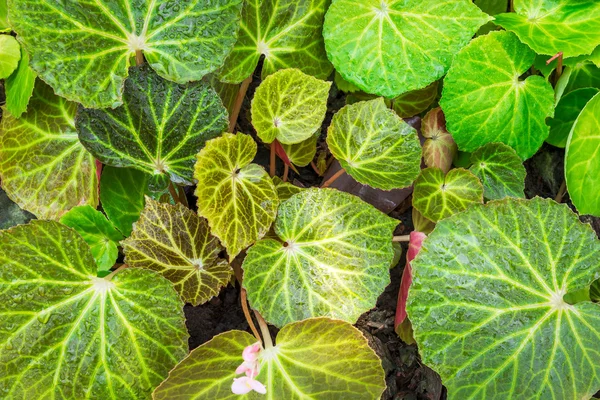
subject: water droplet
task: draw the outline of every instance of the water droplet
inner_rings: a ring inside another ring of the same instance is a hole
[[[44,324],[48,323],[49,319],[50,319],[51,313],[47,313],[43,312],[39,314],[38,313],[37,319],[40,323]]]

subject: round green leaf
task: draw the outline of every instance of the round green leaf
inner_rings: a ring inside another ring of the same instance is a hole
[[[132,235],[122,243],[125,256],[125,263],[132,267],[152,269],[158,272],[173,283],[183,300],[195,306],[206,302],[219,293],[220,289],[228,283],[232,274],[232,270],[228,263],[218,256],[223,249],[217,239],[211,235],[206,220],[198,217],[194,212],[180,204],[174,205],[159,203],[147,197],[145,208],[139,220],[135,223]]]
[[[74,121],[77,105],[53,94],[52,89],[38,79],[30,105],[30,110],[19,119],[8,113],[4,113],[0,126],[0,172],[2,186],[8,196],[22,208],[42,219],[59,219],[63,214],[74,206],[88,204],[95,208],[98,204],[98,183],[95,160],[91,154],[87,152],[78,139]]]
[[[416,130],[406,123],[391,110],[386,107],[383,97],[372,100],[361,102],[345,106],[335,115],[328,129],[327,142],[329,148],[346,172],[359,182],[375,188],[387,190],[410,186],[419,173],[421,160],[421,148]]]
[[[528,159],[541,147],[550,130],[544,121],[553,115],[554,101],[554,93],[551,85],[540,76],[530,76],[523,81],[519,77],[530,68],[536,55],[513,34],[508,32],[492,32],[474,40],[455,56],[454,62],[445,79],[442,97],[440,104],[445,114],[448,128],[461,151],[473,151],[486,143],[501,142],[514,148],[522,159]]]
[[[115,107],[121,104],[124,80],[127,76],[132,57],[138,52],[142,52],[149,64],[161,77],[180,83],[198,80],[221,65],[235,43],[242,6],[242,0],[187,1],[183,4],[162,1],[142,2],[132,0],[77,2],[26,0],[9,0],[10,18],[20,41],[32,56],[31,66],[59,95],[94,108]]]
[[[445,117],[441,109],[438,107],[429,111],[422,120],[421,127],[421,135],[426,138],[422,149],[423,155],[423,159],[427,167],[435,167],[440,168],[446,174],[452,166],[452,163],[457,154],[457,146],[449,132],[447,131]]]
[[[354,323],[361,314],[374,307],[378,297],[389,283],[389,267],[394,255],[392,244],[393,231],[398,222],[356,197],[333,189],[312,188],[304,190],[281,203],[274,227],[277,235],[281,241],[266,239],[258,242],[249,249],[243,264],[244,274],[244,286],[247,290],[250,304],[262,314],[266,320],[279,327],[291,322],[317,316],[326,316]]]
[[[567,188],[571,200],[580,214],[591,214],[595,216],[600,216],[600,182],[598,178],[600,174],[600,159],[597,155],[600,148],[600,112],[600,92],[592,98],[583,109],[574,124],[567,143],[565,158],[565,172]]]
[[[327,110],[327,100],[331,82],[326,82],[305,74],[297,69],[286,69],[277,72],[267,77],[256,90],[251,106],[252,123],[260,139],[267,144],[276,139],[283,144],[291,144],[298,143],[310,138],[321,126]]]
[[[392,100],[392,109],[402,118],[406,118],[414,116],[426,110],[434,102],[438,95],[438,81],[436,81],[425,88],[404,93]]]
[[[508,0],[474,0],[474,3],[483,11],[487,14],[493,16],[502,13],[506,12],[508,8]],[[493,22],[489,22],[481,27],[477,33],[477,35],[481,35],[489,33],[489,32],[498,28]]]
[[[327,11],[323,33],[327,54],[338,72],[347,80],[366,92],[392,98],[409,91],[424,88],[444,75],[450,65],[455,54],[468,43],[479,27],[491,19],[469,0],[334,0]]]
[[[524,198],[526,170],[521,159],[512,148],[501,143],[490,143],[483,146],[471,154],[471,159],[472,165],[469,169],[472,173],[480,179],[483,185],[483,193],[485,198],[489,200],[494,200],[506,197],[513,197]]]
[[[326,56],[322,35],[323,18],[330,1],[322,0],[246,0],[242,12],[241,27],[238,40],[222,68],[219,71],[219,78],[225,82],[238,83],[251,76],[257,65],[261,56],[264,55],[262,70],[262,79],[278,70],[291,67],[298,68],[305,73],[321,79],[327,79],[333,69]]]
[[[7,0],[0,0],[0,32],[10,32],[11,30],[8,20]]]
[[[7,229],[20,224],[24,224],[35,218],[32,214],[22,209],[8,197],[4,191],[0,187],[0,229]]]
[[[414,183],[413,202],[413,206],[426,218],[434,222],[441,220],[454,214],[462,211],[475,204],[483,202],[483,188],[482,184],[477,177],[467,170],[462,168],[452,169],[446,175],[440,168],[425,168],[421,173]]]
[[[320,130],[317,130],[317,132],[307,139],[299,143],[291,144],[280,144],[292,164],[301,167],[307,166],[314,159],[317,149],[317,142],[320,136]]]
[[[113,267],[118,257],[118,250],[119,242],[125,238],[101,212],[88,205],[71,208],[60,220],[61,223],[74,229],[85,241],[89,246],[91,252],[98,267],[98,271],[108,271]]]
[[[439,373],[448,390],[449,400],[478,399],[588,399],[600,389],[600,355],[598,348],[600,325],[600,305],[588,301],[570,305],[562,297],[589,285],[600,273],[597,260],[600,256],[600,243],[589,225],[582,224],[566,205],[560,205],[551,200],[538,198],[527,200],[508,198],[481,206],[474,206],[437,224],[412,263],[413,280],[408,299],[407,309],[423,361]]]
[[[126,81],[123,99],[125,104],[115,109],[90,109],[80,108],[76,122],[79,137],[85,147],[103,163],[118,167],[133,167],[152,175],[166,174],[174,182],[191,185],[193,180],[193,168],[195,156],[207,140],[216,137],[228,128],[228,115],[220,99],[208,83],[198,82],[193,84],[181,85],[162,79],[147,66],[130,69],[130,78]]]
[[[337,88],[342,91],[348,93],[352,93],[360,91],[360,88],[359,88],[353,84],[347,81],[336,71],[334,77],[334,82]]]
[[[496,15],[495,23],[510,31],[514,32],[518,37],[538,54],[554,55],[562,51],[564,57],[570,57],[591,53],[600,43],[600,32],[597,28],[600,24],[600,3],[595,0],[514,0],[513,4],[515,12]]]
[[[255,393],[241,396],[231,393],[231,385],[236,377],[235,370],[243,362],[242,353],[243,349],[257,341],[249,332],[231,331],[219,335],[195,350],[172,371],[167,379],[154,391],[153,400],[170,400],[215,399],[224,400],[265,398],[270,400],[287,399],[303,399],[326,400],[336,399],[353,400],[378,400],[385,389],[385,374],[380,361],[361,332],[346,322],[324,318],[314,318],[287,325],[277,334],[276,346],[260,351],[260,374],[255,378],[266,386],[266,395],[260,396]]]
[[[580,88],[600,88],[600,68],[591,62],[580,62],[566,68],[557,85],[564,85],[564,93],[568,93]]]
[[[258,165],[251,163],[257,151],[257,146],[251,136],[239,133],[236,135],[225,133],[221,137],[208,141],[197,157],[195,176],[198,181],[195,194],[198,198],[198,213],[207,219],[213,235],[218,237],[227,250],[231,262],[241,251],[265,235],[275,219],[279,202],[273,182],[264,169]]]
[[[21,52],[19,44],[15,38],[10,35],[6,35],[2,34],[0,37],[0,79],[4,79],[10,76],[16,69],[18,65],[19,61],[21,57]]]
[[[276,189],[279,200],[282,201],[287,200],[295,194],[300,192],[305,189],[297,186],[296,186],[291,183],[287,182],[283,182],[278,176],[274,176],[272,179]]]
[[[0,397],[7,399],[44,399],[49,398],[78,400],[85,398],[124,400],[149,398],[151,391],[166,377],[169,370],[187,354],[187,335],[182,303],[170,282],[151,271],[128,269],[118,272],[109,279],[96,277],[96,265],[87,244],[75,231],[56,222],[36,220],[0,233],[0,337],[2,374],[0,378]]]
[[[6,108],[14,117],[19,118],[26,110],[34,89],[35,81],[37,75],[29,66],[29,55],[21,48],[21,59],[15,73],[14,73],[5,80],[6,100]]]
[[[597,94],[600,90],[596,88],[581,88],[568,93],[561,98],[556,107],[554,118],[550,119],[548,123],[550,127],[550,134],[546,141],[556,147],[565,148],[569,134],[575,121],[589,100]]]

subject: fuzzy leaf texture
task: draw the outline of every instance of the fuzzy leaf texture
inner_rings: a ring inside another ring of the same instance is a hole
[[[524,198],[525,183],[526,171],[521,159],[512,148],[501,143],[490,143],[483,146],[471,154],[471,159],[472,165],[469,170],[480,179],[483,185],[484,197],[489,200],[494,200],[503,198],[508,196],[515,197]]]
[[[449,132],[447,131],[445,117],[441,109],[438,107],[428,112],[423,119],[421,125],[421,135],[426,138],[422,149],[423,155],[423,159],[427,167],[436,167],[441,169],[444,173],[448,173],[452,165],[453,160],[457,154],[457,146]]]

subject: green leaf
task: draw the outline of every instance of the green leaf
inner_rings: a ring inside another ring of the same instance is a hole
[[[277,235],[281,241],[266,239],[258,242],[248,250],[243,264],[244,274],[244,286],[247,290],[250,304],[262,314],[266,320],[279,327],[291,322],[317,316],[326,316],[354,323],[361,314],[374,307],[378,297],[389,283],[389,267],[394,255],[392,244],[393,231],[398,222],[356,197],[333,189],[312,188],[304,190],[281,203],[274,227]]]
[[[144,194],[148,186],[148,175],[132,168],[120,168],[105,166],[103,169],[100,184],[100,198],[103,209],[111,222],[126,236],[130,236],[132,231],[132,226],[138,219],[144,207]]]
[[[32,214],[22,209],[8,197],[4,191],[0,187],[0,229],[7,229],[20,224],[24,224],[35,218]]]
[[[471,154],[471,159],[472,165],[469,169],[472,173],[480,179],[483,185],[483,193],[485,198],[489,200],[501,199],[505,197],[513,197],[524,198],[526,170],[521,159],[512,148],[501,143],[490,143],[481,147]]]
[[[421,148],[416,130],[406,123],[391,110],[387,108],[382,97],[377,99],[348,105],[335,114],[328,130],[327,143],[330,150],[347,173],[360,183],[376,188],[387,190],[410,186],[419,173],[421,160]]]
[[[326,82],[305,74],[297,69],[285,69],[268,76],[257,88],[251,105],[252,123],[260,139],[267,144],[276,139],[283,144],[291,144],[298,143],[310,138],[320,127],[325,117],[328,95],[331,82]]]
[[[56,222],[34,220],[28,224],[0,232],[0,336],[2,375],[0,379],[0,392],[5,399],[77,399],[89,398],[122,400],[149,398],[152,390],[166,377],[169,370],[187,354],[187,335],[181,301],[169,282],[154,272],[130,268],[116,273],[110,280],[97,277],[96,265],[87,244],[75,231]]]
[[[467,170],[462,168],[452,169],[446,175],[440,168],[425,168],[421,173],[414,183],[413,202],[413,206],[426,218],[434,222],[437,222],[454,214],[465,210],[475,204],[483,202],[483,188],[482,184],[477,177]]]
[[[6,108],[11,114],[19,119],[26,110],[34,89],[36,74],[29,66],[29,55],[21,48],[21,58],[17,70],[5,80],[6,100]]]
[[[15,38],[9,35],[2,34],[0,37],[0,79],[4,79],[10,76],[17,67],[21,57],[21,53],[19,44]]]
[[[125,238],[101,212],[88,205],[73,208],[61,217],[60,222],[65,225],[74,229],[85,241],[89,245],[91,252],[98,267],[98,271],[108,271],[113,267],[117,259],[119,242]]]
[[[514,148],[522,159],[528,159],[541,147],[550,130],[545,123],[545,118],[553,116],[554,94],[551,85],[539,76],[530,76],[521,81],[520,76],[530,68],[536,55],[513,34],[508,32],[492,32],[474,40],[455,56],[454,62],[445,79],[442,97],[440,104],[446,116],[447,128],[461,150],[470,152],[487,143],[501,142]]]
[[[589,289],[590,300],[596,302],[596,303],[600,302],[600,279],[596,279],[591,285]]]
[[[390,98],[412,90],[422,89],[443,76],[450,66],[453,56],[468,43],[479,27],[491,19],[469,0],[334,0],[327,11],[323,32],[327,53],[334,66],[343,78],[366,92]]]
[[[328,78],[333,69],[326,56],[322,35],[323,18],[330,0],[246,0],[242,12],[242,18],[238,41],[219,72],[219,78],[225,82],[238,83],[251,76],[263,54],[262,79],[278,70],[292,67],[298,68],[305,73],[321,79]]]
[[[600,354],[597,350],[600,330],[600,307],[588,301],[570,305],[564,301],[563,297],[588,285],[599,276],[600,243],[589,225],[582,224],[566,205],[560,205],[549,199],[535,198],[531,200],[508,198],[481,206],[474,206],[437,224],[412,264],[413,280],[407,307],[423,362],[438,372],[447,388],[449,400],[478,399],[587,399],[600,389]]]
[[[74,206],[88,204],[95,208],[98,204],[98,185],[95,160],[79,142],[75,128],[74,117],[77,105],[53,94],[52,89],[38,79],[30,104],[29,111],[18,120],[8,112],[4,114],[0,124],[0,174],[2,185],[8,196],[22,208],[42,219],[59,219],[63,214]]]
[[[548,123],[550,127],[550,134],[546,141],[547,142],[557,147],[563,148],[566,146],[568,137],[575,121],[589,100],[600,91],[596,88],[581,88],[568,93],[561,98],[556,107],[554,118],[550,119]]]
[[[317,149],[317,142],[320,136],[320,130],[317,130],[311,137],[299,143],[291,144],[281,144],[282,147],[292,164],[301,167],[306,167],[314,159]]]
[[[315,318],[287,325],[278,333],[276,346],[260,351],[260,372],[256,379],[266,385],[266,396],[259,396],[255,393],[241,396],[232,393],[231,388],[237,367],[243,362],[242,355],[244,348],[256,342],[255,338],[247,332],[231,331],[216,336],[210,341],[196,349],[172,371],[167,379],[154,391],[153,400],[167,400],[217,399],[222,400],[266,398],[270,400],[281,399],[361,399],[378,400],[385,388],[385,374],[380,361],[361,332],[348,323],[324,318]]]
[[[580,214],[590,214],[596,216],[600,216],[600,181],[597,179],[600,173],[600,158],[596,156],[600,148],[600,112],[600,94],[596,94],[583,109],[574,124],[566,146],[565,163],[565,174],[567,187],[570,198]]]
[[[600,68],[599,68],[591,62],[580,62],[570,67],[566,68],[557,85],[564,85],[564,94],[580,88],[588,88],[592,87],[596,88],[600,88]]]
[[[219,258],[219,254],[223,249],[216,238],[211,235],[206,220],[198,217],[194,212],[180,204],[174,205],[159,203],[147,197],[145,208],[130,237],[123,242],[126,264],[132,267],[150,269],[158,272],[171,281],[184,301],[195,306],[206,302],[219,293],[220,289],[228,283],[232,274],[232,269],[226,261]]]
[[[423,89],[411,91],[402,94],[394,99],[393,99],[392,104],[393,110],[402,118],[406,118],[414,116],[426,110],[436,99],[438,95],[438,81],[436,81]]]
[[[349,93],[359,92],[361,88],[359,88],[353,84],[345,80],[339,73],[340,72],[335,71],[334,80],[336,87],[340,90],[344,92]]]
[[[233,110],[238,93],[240,89],[241,84],[234,84],[224,83],[218,80],[215,75],[211,74],[207,80],[219,96],[229,115],[233,114]]]
[[[219,67],[231,50],[236,40],[242,4],[242,0],[187,1],[181,4],[162,1],[142,2],[130,0],[81,2],[65,2],[57,0],[11,0],[9,9],[11,21],[20,41],[32,56],[31,66],[59,95],[78,102],[89,108],[118,107],[122,102],[123,86],[133,56],[138,52],[142,52],[150,66],[163,78],[180,83],[198,80]]]
[[[99,110],[80,108],[76,121],[79,138],[89,151],[103,163],[118,167],[133,167],[152,175],[167,174],[173,182],[192,185],[194,157],[208,139],[215,137],[228,128],[228,115],[220,99],[208,83],[201,82],[185,85],[181,85],[164,80],[154,73],[147,65],[130,69],[130,78],[126,81],[123,98],[124,103],[120,108]]]
[[[526,44],[538,54],[554,55],[562,51],[564,58],[591,53],[600,43],[600,32],[597,28],[600,23],[600,4],[595,0],[581,0],[577,1],[563,0],[514,0],[514,9],[516,13],[506,13],[495,16],[495,23],[516,34],[522,42]]]
[[[7,0],[0,0],[0,32],[10,32],[11,30],[8,20]]]
[[[438,107],[429,111],[422,120],[421,127],[421,135],[426,138],[422,149],[423,159],[427,167],[435,167],[440,168],[445,174],[451,169],[453,161],[457,154],[457,146],[449,132],[447,131],[445,117],[441,109]]]
[[[257,151],[257,146],[251,136],[239,133],[236,135],[224,133],[221,137],[208,141],[197,157],[195,176],[198,181],[195,194],[198,198],[198,214],[207,219],[213,235],[218,237],[227,250],[230,262],[244,249],[265,235],[276,217],[278,202],[275,186],[266,171],[258,165],[251,163]]]
[[[299,193],[305,189],[292,184],[288,182],[283,182],[279,177],[275,176],[272,179],[276,189],[277,195],[280,201],[286,200],[293,196],[294,194]]]
[[[487,14],[493,16],[502,13],[506,12],[508,8],[508,0],[474,0],[474,3],[483,11]],[[481,27],[477,33],[477,35],[482,35],[486,34],[491,31],[497,29],[497,26],[493,22],[489,22]]]

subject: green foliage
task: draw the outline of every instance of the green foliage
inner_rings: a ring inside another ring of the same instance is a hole
[[[421,158],[421,147],[415,129],[406,123],[385,105],[383,98],[378,98],[370,101],[360,102],[343,107],[334,117],[328,130],[327,141],[330,150],[347,173],[359,182],[373,187],[387,190],[409,186],[419,174]]]
[[[483,146],[471,154],[471,159],[472,165],[469,170],[482,181],[483,187],[484,197],[489,200],[501,199],[505,197],[513,197],[524,198],[525,181],[526,171],[521,159],[512,148],[501,143],[490,143]]]
[[[457,154],[457,146],[449,132],[447,131],[445,117],[440,107],[438,107],[428,112],[422,120],[421,127],[421,135],[426,138],[422,149],[423,155],[423,159],[427,167],[435,167],[440,168],[445,174],[449,171],[452,165],[453,160]]]
[[[409,91],[424,88],[444,75],[449,67],[455,53],[468,43],[479,27],[491,19],[469,0],[392,0],[388,1],[372,0],[334,0],[327,11],[323,31],[327,53],[334,66],[342,77],[366,92],[392,98]]]
[[[523,80],[519,77],[530,68],[536,55],[513,34],[508,32],[492,32],[475,39],[461,51],[457,55],[445,79],[442,97],[440,104],[445,114],[448,129],[461,151],[473,151],[486,143],[501,142],[514,148],[522,159],[526,159],[532,156],[541,146],[549,133],[549,129],[544,120],[553,115],[554,103],[553,87],[540,76],[530,76]]]
[[[307,139],[299,143],[293,144],[281,144],[282,147],[290,161],[293,164],[300,167],[304,167],[308,165],[313,159],[315,155],[317,150],[316,145],[320,135],[320,131],[318,131]]]
[[[482,206],[477,205],[438,223],[435,229],[425,241],[416,259],[412,262],[413,280],[408,299],[407,309],[423,361],[439,373],[448,390],[448,399],[587,399],[600,389],[599,369],[600,355],[597,351],[600,312],[599,305],[586,301],[571,305],[563,301],[563,296],[585,287],[600,275],[597,260],[600,255],[600,243],[589,225],[582,224],[566,205],[559,205],[549,199],[536,198],[529,200],[508,198]]]
[[[256,90],[252,103],[252,123],[260,139],[267,144],[276,139],[283,144],[292,144],[299,143],[310,138],[320,127],[326,114],[328,94],[331,84],[305,74],[297,69],[286,69],[277,72],[267,77]]]
[[[31,220],[35,218],[33,215],[22,209],[8,197],[4,191],[0,187],[0,229],[5,229],[10,228],[17,225],[26,223]]]
[[[509,0],[474,0],[474,3],[483,11],[487,14],[493,16],[503,13],[507,11],[508,7]],[[497,27],[493,22],[489,22],[481,27],[477,33],[479,35],[483,35],[497,28]]]
[[[9,35],[0,34],[0,79],[4,79],[10,76],[17,67],[21,57],[21,53],[19,44],[15,38]]]
[[[437,80],[428,86],[422,89],[410,91],[402,94],[392,100],[392,109],[402,118],[406,118],[414,116],[426,110],[436,100],[439,91],[438,89],[439,85]]]
[[[7,0],[0,0],[0,32],[10,32],[11,29],[8,20],[8,15]]]
[[[557,83],[557,87],[564,86],[563,90],[565,94],[580,88],[588,88],[592,87],[600,89],[600,68],[591,62],[579,62],[565,69],[565,71],[561,77],[559,83]]]
[[[80,140],[97,159],[106,164],[117,167],[133,167],[152,175],[167,175],[173,182],[192,184],[195,156],[207,140],[216,137],[229,127],[227,113],[215,91],[207,83],[201,82],[185,85],[181,85],[164,80],[146,66],[131,69],[130,78],[126,81],[123,98],[123,105],[115,109],[94,109],[80,108],[76,122]]]
[[[81,103],[86,107],[116,107],[122,103],[123,82],[127,76],[132,57],[138,52],[142,52],[149,64],[161,77],[180,83],[198,80],[218,68],[229,53],[236,40],[242,4],[242,0],[216,0],[209,2],[194,0],[186,2],[185,7],[163,1],[141,2],[130,0],[116,0],[109,3],[99,2],[72,2],[29,0],[10,0],[9,5],[10,18],[20,41],[32,56],[31,66],[59,95]]]
[[[589,100],[597,94],[600,90],[590,87],[578,89],[568,93],[561,98],[556,107],[554,117],[547,122],[550,127],[550,134],[546,141],[547,142],[557,147],[564,148],[574,123],[577,118]]]
[[[282,202],[288,199],[297,193],[302,192],[303,188],[294,185],[288,182],[283,182],[279,177],[275,176],[273,178],[273,182],[276,188],[278,198]]]
[[[26,110],[34,89],[36,74],[29,66],[29,57],[28,53],[21,49],[21,58],[18,66],[15,72],[8,77],[5,81],[6,101],[6,108],[14,117],[19,118]]]

